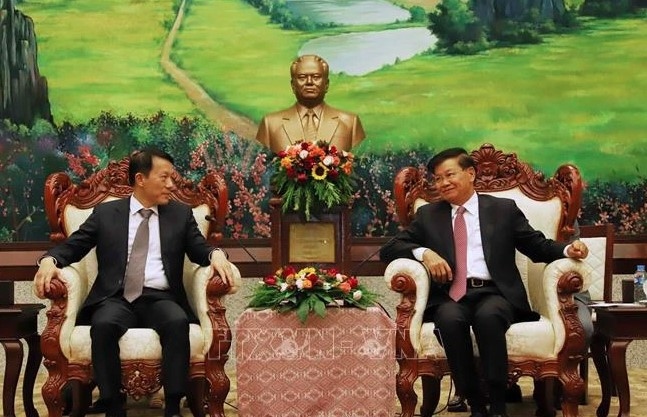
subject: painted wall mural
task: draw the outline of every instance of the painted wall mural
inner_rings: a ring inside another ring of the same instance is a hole
[[[79,180],[138,147],[155,144],[175,155],[181,173],[196,180],[209,169],[221,170],[229,183],[231,200],[226,235],[240,237],[269,237],[270,153],[253,139],[262,115],[293,104],[288,66],[299,54],[317,54],[328,60],[331,70],[327,103],[360,114],[367,137],[354,151],[358,184],[352,219],[354,236],[381,236],[394,234],[398,227],[391,190],[393,176],[404,165],[422,166],[435,151],[454,145],[474,149],[487,142],[518,156],[549,176],[563,163],[574,163],[581,169],[586,185],[581,224],[615,223],[620,234],[647,234],[646,170],[642,164],[647,158],[647,1],[637,0],[29,0],[0,0],[0,158],[0,241],[47,240],[48,229],[42,209],[42,187],[47,174],[64,169]]]

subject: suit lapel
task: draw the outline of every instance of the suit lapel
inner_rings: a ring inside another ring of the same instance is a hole
[[[451,205],[448,203],[444,203],[441,208],[438,218],[438,224],[440,237],[442,242],[449,242],[446,246],[447,254],[446,260],[452,264],[455,264],[455,259],[454,238],[452,221],[451,214]]]
[[[324,104],[318,131],[318,140],[322,140],[328,142],[332,140],[339,126],[340,121],[338,113],[328,106]]]
[[[290,142],[293,144],[303,139],[303,128],[300,121],[296,105],[295,105],[283,115],[283,122],[282,127]]]
[[[119,234],[118,239],[120,240],[120,244],[118,250],[119,261],[124,265],[126,265],[128,260],[128,238],[130,215],[130,198],[124,198],[121,203],[115,206],[113,225],[118,225],[114,230]]]
[[[485,260],[487,264],[491,256],[492,252],[493,241],[495,240],[494,231],[496,218],[497,214],[489,198],[479,195],[478,201],[479,203],[479,218],[481,233],[481,237]]]

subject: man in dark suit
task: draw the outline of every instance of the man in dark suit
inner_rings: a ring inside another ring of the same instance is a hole
[[[132,153],[130,158],[129,181],[133,188],[132,197],[99,204],[84,223],[64,242],[47,252],[40,260],[34,283],[37,296],[43,298],[53,278],[63,279],[59,269],[80,260],[92,249],[96,247],[98,274],[79,314],[81,320],[86,317],[90,325],[93,373],[101,396],[107,404],[107,417],[125,416],[124,405],[125,399],[121,393],[121,372],[118,341],[128,328],[139,327],[154,328],[159,335],[162,348],[162,381],[166,396],[165,417],[178,416],[180,400],[185,393],[189,364],[189,322],[195,319],[189,306],[182,280],[185,253],[192,262],[205,266],[211,265],[216,273],[228,284],[232,278],[232,270],[224,252],[209,245],[199,230],[190,207],[169,199],[175,187],[172,177],[174,169],[172,156],[155,148]]]
[[[381,259],[388,262],[401,257],[417,259],[427,268],[432,282],[424,319],[433,321],[439,333],[457,389],[466,396],[470,405],[472,417],[497,417],[506,416],[505,396],[508,366],[505,333],[512,323],[539,319],[537,313],[531,311],[523,283],[515,262],[515,248],[536,262],[551,262],[562,257],[585,258],[589,251],[581,241],[565,244],[548,239],[539,231],[534,230],[514,201],[476,193],[473,185],[476,175],[474,162],[463,148],[451,148],[438,153],[429,162],[428,169],[443,200],[423,206],[417,211],[415,220],[381,251]],[[482,371],[488,389],[490,408],[488,415],[484,394],[480,390],[470,334],[470,326],[474,333],[481,357]]]
[[[294,105],[286,109],[266,115],[261,122],[258,129],[256,139],[276,153],[299,141],[324,141],[342,150],[349,150],[361,142],[366,137],[359,117],[355,114],[336,109],[326,104],[324,98],[329,86],[329,68],[327,62],[318,56],[314,55],[303,55],[291,64],[291,85],[297,101]]]

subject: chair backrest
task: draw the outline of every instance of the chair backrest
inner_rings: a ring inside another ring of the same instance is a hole
[[[515,153],[504,153],[490,144],[485,144],[470,153],[476,164],[476,177],[474,185],[477,192],[513,199],[535,229],[540,230],[549,238],[562,241],[568,241],[574,233],[574,224],[581,205],[582,179],[576,166],[568,164],[560,166],[553,177],[547,178],[540,172],[533,170],[530,165],[519,160]],[[427,173],[417,168],[408,167],[402,169],[396,176],[394,183],[394,195],[396,202],[396,209],[401,225],[406,226],[413,220],[416,210],[423,204],[439,200],[440,196],[433,185],[427,180]],[[517,264],[527,289],[529,276],[542,269],[544,265],[531,263],[525,256],[517,252]],[[529,291],[531,306],[536,307],[540,300],[534,300],[533,291]]]
[[[589,249],[589,256],[583,261],[591,265],[591,280],[589,288],[589,292],[592,300],[597,301],[612,302],[613,259],[614,235],[614,224],[580,226],[580,239],[585,242]]]
[[[49,175],[46,181],[44,194],[45,210],[51,231],[49,240],[59,243],[76,230],[89,216],[95,206],[103,202],[130,196],[133,188],[128,184],[128,157],[118,161],[111,161],[107,167],[92,175],[78,184],[74,184],[66,173],[60,172]],[[173,199],[184,203],[192,207],[194,216],[202,233],[210,243],[214,244],[222,238],[222,230],[228,208],[228,191],[224,180],[217,172],[210,172],[197,184],[184,178],[175,171],[172,176],[176,188],[171,195]],[[80,266],[92,282],[96,276],[96,258],[93,251],[88,259],[81,262]]]

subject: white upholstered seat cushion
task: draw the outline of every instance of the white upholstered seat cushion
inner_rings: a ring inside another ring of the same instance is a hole
[[[516,356],[543,358],[554,356],[555,340],[555,336],[552,324],[547,318],[541,316],[540,321],[516,323],[509,328],[506,334],[506,341],[508,349],[508,355],[512,358]],[[433,323],[423,323],[422,327],[420,340],[421,348],[419,355],[425,357],[429,357],[442,358],[446,357],[444,350],[440,345],[436,337],[433,332],[435,327]],[[474,351],[478,356],[478,348],[473,338]]]
[[[158,334],[153,329],[145,328],[134,328],[128,330],[119,341],[120,353],[121,360],[161,360],[161,346]],[[72,331],[70,343],[71,351],[69,358],[70,363],[85,364],[91,363],[91,349],[90,326],[75,326]],[[190,324],[189,328],[190,348],[190,357],[191,361],[197,361],[204,360],[204,338],[202,330],[198,324]]]

